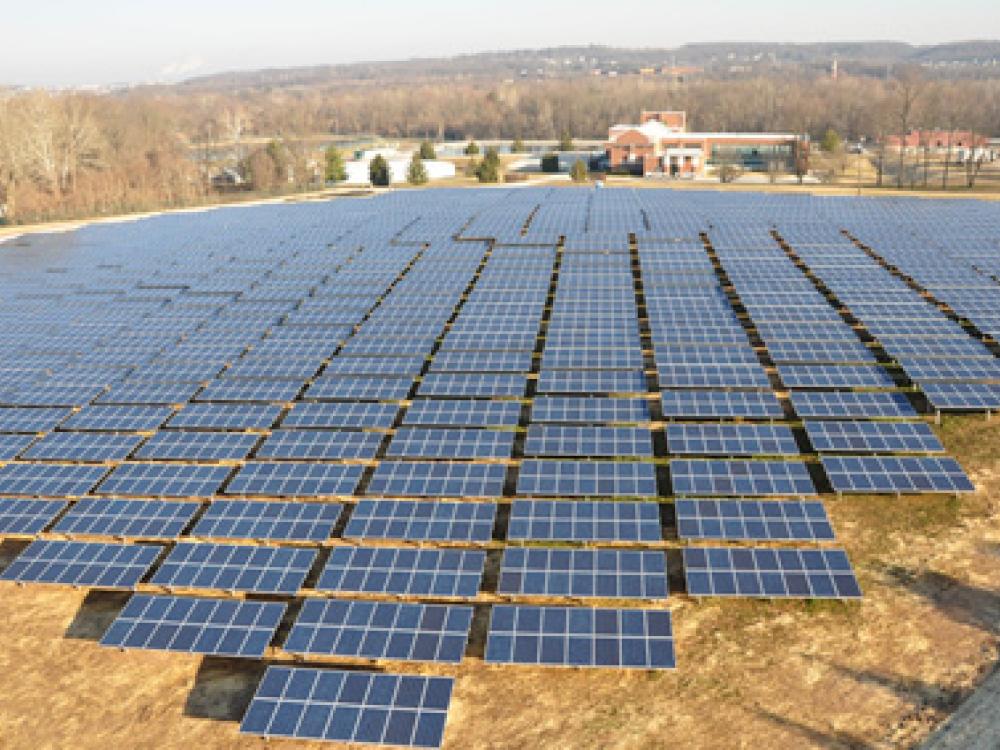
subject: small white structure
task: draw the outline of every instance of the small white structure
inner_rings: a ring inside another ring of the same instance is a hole
[[[370,184],[370,163],[377,156],[382,156],[388,163],[391,184],[405,183],[412,155],[402,154],[394,149],[372,149],[360,152],[358,158],[345,163],[347,177],[346,184]],[[451,162],[439,160],[424,160],[423,164],[429,180],[447,179],[456,175],[455,165]]]

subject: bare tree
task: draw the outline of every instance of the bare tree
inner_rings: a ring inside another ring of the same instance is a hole
[[[903,188],[906,148],[906,139],[912,124],[911,120],[915,104],[920,96],[924,83],[923,77],[918,68],[911,66],[905,66],[898,71],[893,81],[893,96],[895,104],[895,112],[900,141],[897,180],[897,188]]]

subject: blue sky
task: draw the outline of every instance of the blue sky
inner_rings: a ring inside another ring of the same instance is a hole
[[[670,47],[698,41],[812,41],[891,39],[923,44],[970,38],[1000,38],[1000,15],[995,0],[957,0],[944,6],[924,0],[838,0],[824,4],[811,0],[507,0],[503,2],[467,0],[65,0],[1,0],[7,7],[0,29],[0,83],[57,86],[171,80],[217,71],[448,55],[466,52],[589,43],[628,46]]]

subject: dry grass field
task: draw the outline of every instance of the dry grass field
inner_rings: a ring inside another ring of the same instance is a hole
[[[486,621],[479,612],[469,655],[460,668],[444,745],[449,748],[803,748],[906,747],[922,738],[961,701],[997,659],[1000,619],[1000,422],[972,416],[948,418],[936,430],[976,483],[977,492],[958,500],[946,497],[853,497],[826,501],[839,536],[851,556],[866,596],[860,603],[701,601],[672,597],[680,668],[665,674],[485,666],[481,658]],[[263,741],[238,735],[238,721],[263,670],[259,664],[158,653],[120,652],[101,648],[96,642],[127,597],[51,588],[3,585],[0,596],[0,748],[202,748],[263,747]],[[0,565],[5,565],[17,550],[9,543],[0,549]],[[323,747],[307,743],[277,742],[278,747]]]

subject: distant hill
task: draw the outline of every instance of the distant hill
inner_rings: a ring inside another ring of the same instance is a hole
[[[888,65],[919,64],[945,75],[1000,77],[1000,40],[975,40],[923,46],[891,41],[812,43],[808,44],[731,42],[688,44],[672,49],[572,46],[541,49],[487,52],[446,57],[230,72],[196,77],[176,85],[180,88],[205,90],[220,89],[229,90],[333,85],[346,82],[426,80],[464,78],[553,78],[605,73],[627,74],[647,67],[684,66],[701,68],[708,74],[724,75],[734,73],[806,70],[828,68],[835,57],[844,70],[859,75],[882,75]]]

